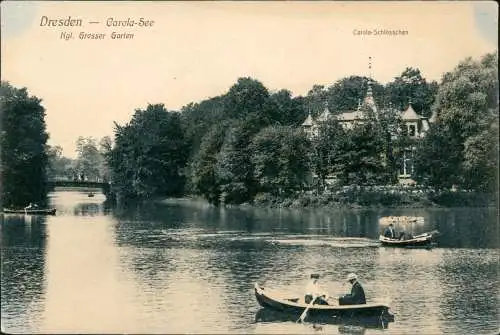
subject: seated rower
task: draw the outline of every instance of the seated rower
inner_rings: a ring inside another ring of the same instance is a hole
[[[37,209],[38,207],[39,206],[35,203],[30,202],[28,206],[25,207],[25,209]]]
[[[327,295],[320,287],[318,282],[320,277],[319,274],[311,274],[310,278],[311,278],[310,282],[308,283],[306,287],[305,302],[306,304],[310,304],[313,300],[314,299],[313,305],[315,304],[324,305],[328,305],[327,299]]]
[[[391,222],[388,227],[384,230],[383,235],[384,237],[394,239],[396,238],[396,236],[393,224]]]
[[[405,231],[403,231],[400,233],[399,240],[406,240],[413,239],[413,235],[410,233],[407,234]]]
[[[357,277],[355,273],[350,273],[347,278],[347,279],[352,285],[351,289],[351,293],[339,297],[339,305],[349,305],[366,304],[366,300],[364,290],[360,283],[357,281]]]

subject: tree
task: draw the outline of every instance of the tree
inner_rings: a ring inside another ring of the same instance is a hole
[[[387,84],[386,89],[388,95],[391,103],[400,110],[404,110],[408,107],[410,100],[416,113],[425,117],[430,117],[431,113],[431,107],[434,101],[438,86],[436,82],[427,83],[426,79],[422,77],[420,70],[417,68],[408,67],[402,72],[400,76],[395,77],[394,81]]]
[[[65,179],[72,179],[76,175],[75,166],[76,165],[74,161],[62,155],[62,147],[58,146],[47,146],[47,155],[48,159],[47,172],[47,176],[48,180]]]
[[[373,124],[377,126],[378,137],[383,147],[383,164],[385,168],[385,181],[389,183],[393,183],[397,182],[398,176],[398,171],[402,168],[404,153],[405,150],[414,146],[416,142],[408,136],[407,129],[401,118],[401,112],[392,106],[382,109],[378,115],[378,120],[372,120]]]
[[[447,183],[446,187],[451,183],[468,188],[495,191],[497,182],[498,156],[497,132],[498,116],[498,57],[496,53],[484,55],[479,62],[468,58],[460,63],[453,71],[444,75],[436,97],[436,101],[433,109],[437,119],[435,128],[424,141],[418,170],[420,179],[428,178],[436,183],[441,175]],[[436,157],[437,152],[441,155]],[[441,161],[436,163],[437,158]]]
[[[191,153],[191,157],[195,156],[200,147],[202,139],[206,133],[210,130],[213,125],[224,121],[230,118],[225,112],[224,96],[218,96],[216,97],[204,100],[199,103],[191,103],[181,108],[181,119],[185,133],[186,140],[189,142],[192,149]]]
[[[104,182],[108,182],[110,178],[110,174],[109,167],[107,160],[110,156],[113,148],[113,142],[110,136],[104,136],[99,142],[99,153],[101,157],[100,162],[99,169],[99,173],[101,177]]]
[[[415,169],[415,180],[422,184],[438,188],[447,188],[460,184],[463,177],[463,173],[461,165],[463,146],[459,141],[448,133],[447,129],[440,124],[437,124],[430,129],[421,143],[420,143],[416,152]]]
[[[314,85],[307,95],[304,99],[304,104],[305,112],[303,119],[310,113],[312,117],[316,117],[320,115],[324,110],[327,105],[327,92],[325,89],[324,85]]]
[[[191,167],[190,184],[192,189],[195,194],[200,194],[212,204],[218,204],[220,195],[219,184],[216,175],[217,156],[224,142],[225,134],[227,130],[227,124],[214,124],[210,130],[206,133],[201,142],[200,149],[194,157]]]
[[[110,136],[104,136],[99,142],[99,152],[103,155],[105,155],[111,152],[113,146],[113,142]]]
[[[46,181],[46,172],[48,160],[46,149],[46,143],[48,138],[45,122],[45,110],[39,98],[29,95],[26,88],[19,89],[12,86],[7,82],[1,82],[0,88],[1,120],[2,130],[0,136],[1,158],[2,165],[1,174],[2,185],[1,198],[6,206],[24,206],[30,202],[44,202],[47,194]]]
[[[184,168],[188,157],[189,145],[185,140],[179,114],[174,112],[168,112],[163,104],[149,104],[145,110],[137,110],[129,123],[124,126],[115,125],[115,144],[108,159],[108,164],[110,168],[114,191],[122,198],[150,198],[154,196],[171,196],[181,194],[184,184]]]
[[[304,109],[304,103],[303,99],[292,98],[290,90],[280,90],[279,91],[270,95],[263,107],[264,111],[264,116],[265,114],[272,124],[300,126],[306,116]]]
[[[76,149],[78,156],[76,162],[76,169],[78,173],[80,179],[85,180],[97,181],[101,177],[100,172],[100,167],[102,163],[102,157],[98,149],[97,140],[91,137],[85,137],[79,136],[76,142]]]
[[[58,174],[59,174],[58,167],[57,165],[60,160],[62,156],[62,147],[58,146],[54,146],[54,147],[48,145],[46,146],[46,150],[48,161],[47,167],[46,169],[47,175],[47,179],[55,179]]]
[[[340,172],[337,166],[339,156],[344,149],[345,151],[346,139],[346,133],[344,129],[337,119],[333,118],[319,124],[318,133],[312,142],[311,158],[312,168],[318,179],[318,187],[324,190],[326,178],[330,175],[334,175]]]
[[[365,184],[376,184],[380,182],[383,177],[384,166],[382,158],[384,151],[384,147],[383,142],[377,127],[371,122],[355,123],[354,126],[346,131],[347,138],[343,147],[336,159],[336,167],[341,185],[354,184],[362,185]]]
[[[260,115],[260,117],[267,117],[261,114],[265,108],[263,108],[269,96],[269,93],[266,87],[259,81],[248,77],[237,79],[237,83],[232,86],[224,98],[224,105],[227,115],[232,118],[238,119],[242,119],[252,115]]]
[[[258,191],[271,193],[275,195],[290,195],[296,190],[301,189],[305,181],[308,168],[308,151],[310,144],[305,134],[300,130],[285,126],[272,126],[263,129],[254,137],[250,146],[252,164],[254,167],[254,176],[259,188]]]
[[[464,186],[467,188],[474,188],[483,191],[492,191],[497,190],[498,184],[498,170],[499,146],[497,140],[499,136],[498,127],[498,123],[492,123],[489,128],[485,129],[477,134],[468,138],[464,143],[464,159],[463,166],[465,177]]]
[[[249,147],[252,137],[264,126],[267,119],[262,120],[261,115],[253,114],[243,120],[233,122],[231,126],[226,134],[225,139],[217,158],[216,173],[216,177],[220,186],[221,196],[223,203],[241,203],[250,200],[256,192],[255,183],[253,176],[253,167],[251,163],[251,153]]]
[[[362,102],[366,95],[368,88],[368,84],[370,81],[373,92],[373,96],[377,97],[377,103],[382,106],[386,103],[385,98],[385,93],[384,88],[381,84],[366,77],[356,76],[351,76],[340,79],[329,88],[327,93],[328,107],[333,114],[337,114],[348,111],[353,111],[357,109],[359,102]]]

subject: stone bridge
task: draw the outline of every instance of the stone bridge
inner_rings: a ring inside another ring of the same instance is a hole
[[[47,184],[49,189],[53,191],[56,187],[61,188],[80,188],[97,189],[101,189],[104,195],[108,196],[110,189],[110,183],[106,182],[79,181],[48,181]]]

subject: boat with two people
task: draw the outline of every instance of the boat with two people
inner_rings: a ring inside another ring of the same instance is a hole
[[[17,209],[7,208],[3,208],[3,213],[8,214],[21,214],[40,215],[55,215],[56,213],[56,209],[54,208],[40,208],[37,204],[31,203],[29,205],[23,208]]]
[[[379,237],[379,241],[383,246],[404,247],[408,248],[415,247],[431,247],[436,244],[435,236],[439,235],[439,231],[435,230],[429,232],[425,232],[417,235],[407,232],[410,231],[414,231],[416,224],[424,224],[424,220],[423,217],[412,217],[404,216],[400,217],[396,216],[382,217],[379,221],[381,225],[387,225],[383,232]],[[399,226],[399,233],[396,232],[395,225]]]
[[[315,318],[329,318],[378,317],[384,319],[393,319],[393,315],[389,311],[390,307],[382,303],[373,302],[367,303],[364,297],[364,292],[362,288],[362,300],[357,301],[353,294],[356,290],[355,286],[357,277],[353,274],[349,274],[348,280],[354,285],[350,295],[345,295],[335,299],[325,294],[321,295],[316,295],[312,300],[308,299],[309,291],[304,295],[289,296],[279,291],[265,288],[257,283],[254,286],[255,297],[260,306],[266,308],[291,315],[295,317],[299,316],[296,322],[304,321],[306,317]]]
[[[406,235],[406,234],[399,238],[393,238],[382,235],[379,236],[379,241],[383,246],[412,248],[413,247],[431,247],[437,244],[435,237],[440,233],[436,230],[435,230],[414,236],[412,235]]]

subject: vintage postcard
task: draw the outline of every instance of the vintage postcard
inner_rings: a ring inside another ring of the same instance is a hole
[[[487,1],[6,1],[1,2],[0,180],[1,324],[4,333],[293,334],[432,334],[497,334],[500,329],[498,314],[498,89],[498,3]]]

